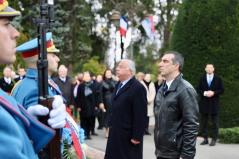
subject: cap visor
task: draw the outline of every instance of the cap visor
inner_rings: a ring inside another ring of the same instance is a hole
[[[15,10],[12,8],[8,6],[9,7],[7,7],[2,11],[0,13],[0,17],[12,17],[19,16],[22,14],[20,12]]]
[[[51,49],[47,49],[47,52],[50,53],[56,53],[60,52],[60,50],[55,48]]]

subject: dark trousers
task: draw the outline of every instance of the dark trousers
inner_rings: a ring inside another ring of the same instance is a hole
[[[219,114],[211,114],[213,124],[214,128],[213,134],[212,137],[213,140],[217,140],[219,127]],[[206,139],[208,138],[208,126],[207,128],[208,118],[209,114],[202,114],[202,134],[205,140]]]
[[[95,125],[95,119],[96,117],[95,116],[91,116],[90,121],[91,124],[90,129],[91,133],[92,133],[96,132],[94,131]]]
[[[89,117],[82,117],[80,118],[81,126],[85,131],[85,136],[90,136],[91,121],[91,117],[87,118]]]

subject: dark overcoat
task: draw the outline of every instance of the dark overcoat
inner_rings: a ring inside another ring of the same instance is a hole
[[[120,90],[116,96],[117,87],[118,89],[118,84],[117,84],[113,93],[111,105],[109,134],[106,151],[105,159],[142,159],[143,143],[143,137],[146,125],[147,113],[147,104],[146,91],[144,86],[133,77],[120,89]],[[130,139],[134,139],[141,142],[137,145],[132,144]]]
[[[66,76],[66,81],[64,82],[58,77],[60,76],[57,76],[53,78],[54,82],[58,85],[62,93],[62,96],[66,99],[67,103],[67,106],[71,105],[75,105],[75,101],[73,93],[74,87],[74,86],[70,77],[68,76]]]
[[[97,106],[96,105],[96,92],[93,84],[92,84],[88,87],[92,90],[92,94],[91,94],[87,96],[86,97],[84,93],[85,91],[85,85],[84,83],[80,85],[79,85],[77,93],[76,102],[77,108],[81,108],[80,115],[80,117],[84,117],[89,118],[92,116],[94,116],[95,112],[95,107],[99,107]]]
[[[198,92],[201,96],[199,104],[199,109],[200,113],[207,114],[219,114],[219,109],[220,109],[219,104],[220,98],[219,100],[219,95],[223,93],[224,92],[224,88],[222,80],[219,76],[214,74],[213,81],[212,79],[211,85],[212,86],[208,87],[207,76],[206,74],[200,78],[197,90]],[[204,92],[210,90],[214,92],[214,96],[210,98],[205,96],[204,97]]]

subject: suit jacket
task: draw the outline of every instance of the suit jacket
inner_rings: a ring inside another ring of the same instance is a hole
[[[14,79],[16,83],[17,82],[20,80],[20,76]],[[25,75],[24,75],[22,81],[25,77]]]
[[[112,97],[110,117],[110,121],[109,134],[106,151],[105,159],[142,159],[143,143],[143,135],[145,130],[147,117],[147,104],[146,91],[143,85],[134,78],[136,77],[132,77],[120,90],[116,96],[116,94],[119,83],[116,86]],[[131,143],[131,139],[134,139],[140,141],[140,144],[135,145]]]
[[[14,82],[13,84],[12,80],[10,84],[6,83],[6,82],[3,77],[2,79],[1,77],[0,82],[0,87],[3,91],[11,93],[12,88],[14,87]]]
[[[221,77],[218,77],[220,76],[214,74],[213,80],[212,81],[210,87],[208,87],[207,79],[207,75],[205,74],[200,78],[199,83],[197,89],[198,93],[202,96],[201,97],[199,104],[199,109],[200,113],[213,114],[219,114],[220,107],[219,106],[219,95],[221,95],[224,91],[223,83]],[[210,90],[214,92],[214,96],[210,98],[204,96],[204,91],[207,91]]]

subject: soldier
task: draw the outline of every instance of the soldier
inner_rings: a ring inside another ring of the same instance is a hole
[[[34,106],[33,109],[27,109],[27,111],[12,98],[0,89],[0,130],[0,154],[1,158],[6,158],[10,159],[17,158],[29,158],[33,159],[38,158],[36,154],[51,140],[55,133],[55,131],[39,122],[31,116],[31,114],[38,115],[47,115],[49,112],[49,109],[41,105]],[[20,12],[15,10],[8,6],[8,0],[0,0],[0,60],[0,64],[10,64],[16,61],[16,55],[15,57],[16,50],[16,40],[20,35],[18,31],[10,24],[11,19],[15,17],[20,15]],[[65,116],[59,115],[55,112],[60,112],[65,109],[65,105],[56,97],[53,103],[54,109],[50,113],[56,115],[48,120],[49,125],[53,128],[62,128],[65,124]],[[43,111],[38,111],[36,108],[39,108]],[[64,122],[61,126],[56,123],[61,123]],[[9,149],[12,151],[9,154]]]
[[[28,68],[27,70],[26,77],[18,84],[17,84],[13,90],[12,95],[20,104],[22,104],[25,109],[28,109],[30,105],[31,106],[37,104],[38,100],[38,76],[37,67],[38,53],[38,49],[37,51],[38,45],[37,38],[34,39],[23,44],[17,47],[17,52],[21,52],[24,60]],[[48,87],[49,95],[51,96],[58,95],[62,95],[62,94],[59,88],[51,78],[50,78],[53,73],[57,72],[58,64],[60,60],[56,54],[60,51],[54,47],[56,46],[53,44],[52,33],[50,32],[46,34],[47,48],[48,70]]]

